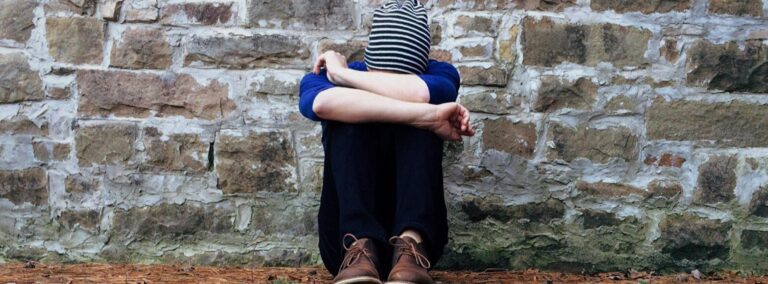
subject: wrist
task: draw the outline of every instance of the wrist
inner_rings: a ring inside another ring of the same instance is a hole
[[[338,67],[339,68],[334,68],[328,69],[328,72],[329,78],[335,85],[340,86],[349,86],[349,80],[346,79],[349,77],[349,72],[354,70],[352,70],[348,68]]]

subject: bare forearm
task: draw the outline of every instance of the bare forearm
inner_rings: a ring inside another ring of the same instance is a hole
[[[363,90],[380,95],[401,101],[424,103],[429,102],[429,90],[426,84],[422,79],[415,75],[385,73],[383,72],[365,72],[344,68],[333,74],[334,81],[343,86]]]
[[[424,103],[417,103],[402,101],[363,90],[341,87],[336,87],[320,92],[313,103],[313,110],[321,119],[331,120],[349,123],[382,122],[406,124],[422,127],[425,121],[434,120],[435,112],[435,106]]]

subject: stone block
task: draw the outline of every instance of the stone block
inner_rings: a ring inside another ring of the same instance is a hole
[[[0,104],[7,103],[14,103],[24,101],[38,101],[44,99],[44,94],[42,85],[42,81],[37,71],[31,70],[26,56],[22,53],[9,53],[7,54],[0,54]]]
[[[729,232],[732,226],[730,221],[723,222],[723,221],[707,219],[689,213],[683,214],[668,215],[659,225],[661,235],[655,243],[662,249],[662,253],[668,254],[674,259],[679,260],[683,259],[692,260],[704,260],[717,259],[724,260],[728,258],[730,249],[728,244],[729,236]]]
[[[504,205],[501,201],[494,198],[486,198],[474,197],[466,199],[462,202],[461,207],[462,211],[469,217],[470,221],[477,222],[487,218],[491,218],[503,222],[513,221],[517,222],[525,220],[526,221],[546,224],[556,219],[563,218],[565,211],[565,203],[556,199],[549,199],[543,202],[518,205]]]
[[[35,27],[34,20],[34,9],[37,7],[38,1],[34,0],[0,0],[0,39],[9,39],[24,44],[30,38],[32,29]]]
[[[123,7],[125,14],[125,22],[138,22],[149,23],[158,20],[159,15],[159,11],[158,4],[157,0],[125,0]]]
[[[588,183],[580,180],[576,185],[577,190],[588,197],[601,199],[605,199],[627,197],[631,195],[635,195],[644,198],[648,196],[648,192],[630,185],[615,183],[598,182],[596,183]]]
[[[130,160],[134,155],[134,144],[137,138],[138,130],[136,126],[131,124],[106,124],[79,128],[75,135],[75,139],[78,164],[82,167],[87,167],[95,164],[100,165],[117,164],[128,165]]]
[[[768,187],[762,187],[757,191],[753,193],[751,201],[750,200],[748,211],[750,215],[766,218],[768,218]]]
[[[517,57],[517,39],[520,32],[520,26],[514,25],[504,30],[501,30],[498,37],[496,39],[496,56],[499,61],[506,64],[515,64]]]
[[[7,134],[24,135],[47,136],[49,132],[48,129],[48,122],[43,122],[39,124],[31,120],[25,119],[13,119],[11,120],[0,120],[0,133]]]
[[[674,167],[681,168],[686,161],[686,159],[680,155],[676,155],[669,153],[664,153],[657,157],[649,154],[644,161],[645,164],[650,166],[669,167]]]
[[[200,174],[206,172],[209,166],[209,144],[202,142],[199,136],[195,134],[177,134],[163,135],[154,128],[145,129],[144,140],[147,159],[142,169],[146,170],[161,171],[169,171],[174,172],[179,171],[194,174]]]
[[[603,227],[616,227],[621,225],[625,223],[638,223],[637,218],[633,217],[619,218],[616,214],[597,210],[586,209],[582,211],[582,217],[581,215],[583,229],[595,229]]]
[[[492,149],[524,157],[527,159],[532,159],[536,145],[537,137],[536,125],[533,123],[516,123],[500,117],[500,119],[490,120],[483,120],[483,130],[482,139],[486,149]]]
[[[658,97],[649,108],[645,117],[647,136],[649,140],[698,141],[723,147],[768,147],[768,128],[764,127],[768,122],[768,118],[765,114],[768,110],[768,105],[749,104],[741,101],[721,102],[708,103],[704,102],[678,100],[674,101],[667,101]]]
[[[539,20],[526,17],[523,21],[523,36],[522,40],[523,54],[523,64],[550,67],[566,62],[595,66],[601,62],[611,62],[615,67],[634,66],[640,66],[648,62],[644,57],[651,34],[649,30],[612,24],[580,25],[554,22],[550,17]]]
[[[699,40],[693,44],[687,52],[687,76],[686,81],[688,85],[704,87],[711,90],[721,90],[731,92],[743,92],[764,93],[768,92],[768,45],[762,44],[758,41],[748,41],[743,50],[735,41],[723,44],[715,44],[705,40]]]
[[[69,99],[71,96],[71,90],[69,86],[60,88],[56,87],[51,87],[46,90],[47,96],[48,98],[56,100],[62,100]]]
[[[763,4],[762,0],[709,0],[709,12],[716,14],[726,14],[740,16],[751,16],[758,17],[763,16]]]
[[[25,203],[29,203],[36,206],[47,205],[49,192],[48,185],[48,178],[46,170],[38,167],[20,170],[0,170],[0,197],[8,200],[17,205],[21,205]]]
[[[113,43],[110,66],[119,68],[134,69],[166,69],[170,67],[172,60],[173,52],[164,32],[158,29],[131,28],[125,31],[122,36],[122,39]]]
[[[453,26],[454,35],[455,37],[472,36],[494,36],[497,34],[498,20],[492,17],[481,15],[461,15],[457,17]]]
[[[606,163],[613,158],[620,158],[628,162],[634,161],[637,157],[637,146],[638,138],[627,129],[622,127],[603,129],[598,129],[580,126],[575,129],[557,124],[550,125],[549,138],[554,144],[554,149],[551,149],[548,155],[549,159],[561,159],[570,162],[579,157],[583,157],[598,163]]]
[[[496,67],[491,67],[465,66],[461,66],[458,68],[461,75],[461,81],[462,85],[471,86],[483,85],[484,86],[492,86],[503,87],[507,85],[508,81],[508,72],[502,68]]]
[[[553,11],[560,12],[565,8],[570,7],[576,5],[576,0],[515,0],[516,8],[521,9],[528,10],[549,11]]]
[[[553,76],[543,76],[541,79],[541,84],[535,101],[533,106],[533,110],[539,112],[550,112],[565,108],[580,109],[590,109],[596,100],[598,86],[587,78],[580,78],[574,82],[567,82],[559,79]]]
[[[343,0],[288,0],[282,1],[260,0],[249,0],[247,4],[247,14],[251,27],[290,28],[318,29],[327,30],[344,30],[352,28],[355,23],[354,17],[355,13],[355,5]]]
[[[219,180],[218,185],[225,194],[246,193],[295,191],[295,156],[290,136],[287,132],[268,131],[266,132],[252,132],[245,135],[235,135],[235,133],[224,133],[220,135],[215,144],[215,167]]]
[[[87,195],[90,195],[98,191],[100,184],[97,180],[87,178],[80,174],[74,174],[66,177],[65,182],[65,192],[76,199],[80,199]]]
[[[124,0],[99,0],[98,6],[102,18],[106,20],[113,21],[117,20],[119,18],[121,9]]]
[[[697,190],[694,196],[695,202],[708,203],[729,202],[735,198],[735,190],[737,179],[736,170],[738,163],[738,159],[734,156],[711,156],[707,162],[700,166],[699,171],[699,176],[697,184]]]
[[[483,91],[469,93],[461,95],[460,99],[460,103],[468,109],[473,112],[485,113],[501,115],[512,113],[514,110],[518,110],[522,107],[523,99],[521,96],[517,96],[504,90],[481,90]]]
[[[95,18],[46,18],[46,37],[50,54],[55,61],[76,64],[100,64],[102,60],[103,56],[102,48],[105,35],[105,23]]]
[[[59,161],[67,159],[69,156],[70,148],[69,144],[63,143],[55,143],[47,142],[37,141],[33,143],[33,148],[35,159],[45,162],[52,161],[52,160]]]
[[[745,249],[760,249],[758,250],[768,251],[768,231],[744,230],[741,234],[741,246]]]
[[[181,3],[164,5],[160,10],[160,22],[164,25],[232,25],[236,24],[237,11],[233,8],[234,2],[224,2],[222,3]]]
[[[100,0],[51,0],[44,4],[45,15],[61,13],[68,14],[73,14],[87,16],[94,16],[96,11],[97,3]]]
[[[624,13],[639,12],[644,14],[657,13],[681,12],[691,8],[693,0],[649,0],[645,1],[609,0],[593,0],[589,3],[592,10],[599,11],[603,11],[612,10],[618,13]]]
[[[269,67],[283,68],[293,66],[303,68],[310,54],[306,43],[302,42],[300,38],[293,36],[276,35],[258,35],[239,37],[193,37],[187,46],[183,64],[190,67],[209,68],[246,69]]]
[[[188,118],[198,118],[210,120],[224,118],[236,108],[235,103],[228,98],[229,87],[213,79],[208,85],[201,85],[192,76],[184,74],[178,75],[168,74],[163,76],[154,74],[118,71],[80,70],[77,74],[77,83],[79,88],[80,100],[78,112],[80,116],[103,116],[110,115],[141,118],[149,116],[153,112],[157,117],[176,116],[182,116]]]
[[[146,241],[151,242],[164,241],[179,242],[196,238],[202,238],[211,233],[229,233],[234,231],[234,212],[230,209],[197,205],[189,203],[182,204],[162,204],[146,207],[115,210],[110,235],[119,240]]]

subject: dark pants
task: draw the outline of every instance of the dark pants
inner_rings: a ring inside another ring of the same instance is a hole
[[[448,231],[442,179],[442,157],[443,141],[432,132],[404,125],[372,123],[366,124],[349,124],[337,122],[323,122],[323,135],[322,140],[325,152],[324,176],[321,203],[318,216],[320,254],[326,267],[333,275],[337,274],[345,252],[342,243],[344,234],[350,233],[359,238],[368,238],[375,240],[379,253],[379,270],[385,278],[391,267],[392,248],[387,242],[389,237],[398,235],[408,228],[420,232],[430,262],[434,264],[439,259],[446,244]]]

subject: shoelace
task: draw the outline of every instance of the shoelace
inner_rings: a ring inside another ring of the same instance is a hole
[[[366,249],[361,245],[355,245],[358,240],[354,235],[348,233],[344,235],[343,240],[346,240],[347,237],[351,237],[354,241],[351,246],[347,247],[346,242],[343,242],[344,249],[347,251],[340,267],[339,272],[345,268],[353,264],[359,260],[362,255],[369,257],[371,256],[371,252]]]
[[[429,262],[428,258],[419,252],[418,251],[413,243],[407,241],[403,241],[404,244],[398,244],[396,239],[402,239],[396,236],[389,239],[390,244],[394,246],[399,253],[398,257],[402,257],[404,255],[408,255],[414,257],[418,265],[425,269],[429,269],[431,267],[431,263]]]

